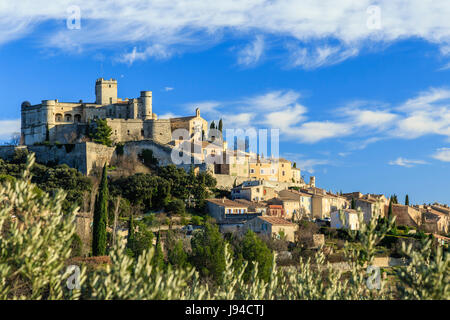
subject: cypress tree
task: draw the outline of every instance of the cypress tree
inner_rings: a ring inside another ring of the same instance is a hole
[[[157,241],[153,258],[152,259],[152,266],[161,270],[164,268],[164,253],[163,255],[160,239],[160,232],[158,232],[157,239]]]
[[[221,133],[223,128],[223,123],[221,118],[219,121],[218,129]]]
[[[356,199],[352,198],[351,205],[351,209],[355,209],[356,205],[355,200]]]
[[[108,189],[107,172],[106,163],[103,169],[102,177],[98,193],[96,199],[94,213],[93,229],[92,252],[93,256],[101,256],[106,254],[106,246],[107,236],[106,232],[107,220],[109,193]]]
[[[132,251],[133,247],[135,238],[134,227],[134,223],[133,214],[131,214],[130,217],[128,227],[129,231],[128,232],[127,247],[131,249]]]
[[[409,198],[408,193],[405,198],[405,205],[408,206],[409,206]]]
[[[215,123],[213,120],[210,125],[210,129],[215,129]]]
[[[393,203],[392,199],[389,203],[388,215],[388,219],[390,219],[392,217],[393,213],[393,209],[392,205]]]

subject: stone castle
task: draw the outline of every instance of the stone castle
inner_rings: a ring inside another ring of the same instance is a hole
[[[141,91],[140,97],[131,99],[118,99],[118,80],[98,78],[95,83],[95,102],[61,102],[57,100],[44,100],[39,104],[33,105],[27,101],[23,102],[21,108],[22,121],[21,126],[21,146],[0,146],[0,158],[11,159],[18,148],[26,149],[36,154],[37,161],[46,164],[66,164],[88,175],[96,168],[102,167],[106,163],[111,163],[112,158],[117,154],[117,144],[122,143],[122,154],[133,156],[139,155],[143,150],[150,149],[161,166],[173,163],[173,154],[183,154],[192,160],[176,166],[189,170],[193,163],[198,170],[204,170],[214,174],[218,181],[218,185],[229,187],[247,180],[268,180],[278,188],[284,188],[291,185],[301,186],[305,184],[301,175],[301,170],[286,159],[269,158],[265,159],[253,153],[230,150],[218,131],[210,130],[207,121],[200,116],[200,111],[197,107],[193,116],[165,119],[159,119],[153,111],[151,91]],[[96,124],[97,119],[105,120],[112,131],[111,138],[116,146],[110,147],[92,142],[88,135]],[[182,135],[178,129],[184,129]]]
[[[200,112],[197,108],[195,116],[167,119],[158,119],[152,108],[152,91],[141,91],[139,98],[129,99],[119,99],[117,93],[117,80],[112,79],[108,80],[101,78],[96,80],[95,87],[96,101],[92,103],[82,102],[61,102],[57,100],[43,100],[40,104],[32,105],[27,101],[23,102],[21,108],[21,134],[22,144],[29,146],[46,142],[64,144],[82,142],[90,124],[97,119],[105,119],[112,130],[112,141],[121,142],[145,140],[152,140],[162,144],[166,144],[172,141],[172,133],[175,129],[182,128],[188,130],[191,137],[201,137],[203,133],[207,132],[208,122],[200,116]]]

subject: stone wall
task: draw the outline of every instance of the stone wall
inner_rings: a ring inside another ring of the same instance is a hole
[[[245,181],[252,180],[254,180],[248,177],[234,176],[233,176],[221,174],[215,174],[215,177],[217,181],[217,185],[218,187],[227,188],[232,188],[234,184],[235,180],[237,185],[238,185],[244,182]],[[295,186],[299,187],[304,185],[297,184],[290,182],[267,181],[267,183],[273,186],[276,191],[279,191],[287,189],[290,187]]]
[[[74,144],[70,145],[53,145],[49,146],[43,145],[35,145],[27,147],[29,152],[35,153],[36,157],[36,161],[43,164],[66,164],[70,167],[78,169],[81,173],[86,173],[86,167],[85,148],[86,150],[85,144]]]
[[[170,120],[168,119],[160,119],[158,120],[148,120],[144,122],[144,130],[149,133],[145,135],[147,136],[155,141],[160,143],[165,144],[169,143],[172,139],[172,134]]]

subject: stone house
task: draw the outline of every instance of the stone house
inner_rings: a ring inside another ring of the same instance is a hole
[[[269,216],[285,218],[285,214],[286,215],[282,205],[277,205],[269,204],[267,207],[267,215]]]
[[[345,221],[342,221],[340,217],[340,211],[338,210],[332,212],[331,215],[330,227],[332,228],[341,229],[359,230],[359,220],[358,213],[356,210],[352,209],[344,209],[343,212],[345,217]]]
[[[252,180],[250,181],[246,181],[231,190],[231,195],[232,199],[245,199],[251,201],[255,201],[255,202],[267,200],[272,198],[276,196],[275,188],[265,181],[263,180]]]
[[[311,187],[302,191],[312,195],[312,217],[322,219],[326,217],[330,217],[331,212],[341,209],[345,209],[349,207],[349,203],[347,199],[341,196],[336,195],[328,192],[326,190],[315,187]]]
[[[298,229],[298,225],[281,218],[275,217],[264,216],[260,216],[250,220],[245,223],[243,227],[244,232],[249,229],[258,234],[270,237],[271,238],[280,239],[283,235],[287,241],[295,242],[295,233]]]
[[[301,169],[299,168],[293,167],[291,168],[292,174],[292,178],[294,183],[299,184],[303,183],[303,180],[301,174]]]
[[[409,227],[419,228],[422,223],[422,214],[419,210],[412,207],[400,204],[393,204],[392,207],[393,214],[396,218],[396,224],[398,225],[411,226]],[[388,213],[389,209],[389,205],[385,205],[385,212]]]
[[[244,204],[224,198],[220,199],[207,199],[207,208],[210,215],[215,218],[218,223],[223,223],[231,219],[236,219],[247,220],[262,214],[255,212],[249,212],[248,205]]]
[[[426,232],[444,234],[448,234],[449,230],[450,221],[449,220],[449,216],[439,211],[433,209],[429,206],[418,209],[422,212],[422,224],[421,228]]]
[[[310,194],[294,190],[282,190],[278,192],[278,198],[283,202],[283,206],[286,202],[285,210],[288,215],[290,211],[293,216],[298,214],[310,216],[312,208],[312,195]]]

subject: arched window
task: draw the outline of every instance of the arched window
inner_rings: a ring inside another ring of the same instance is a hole
[[[74,121],[77,122],[81,122],[81,115],[77,114],[74,116]]]
[[[61,122],[62,120],[62,114],[59,114],[59,113],[55,115],[55,121],[57,122]]]
[[[65,117],[65,121],[68,122],[72,121],[72,116],[70,114],[66,114]]]

